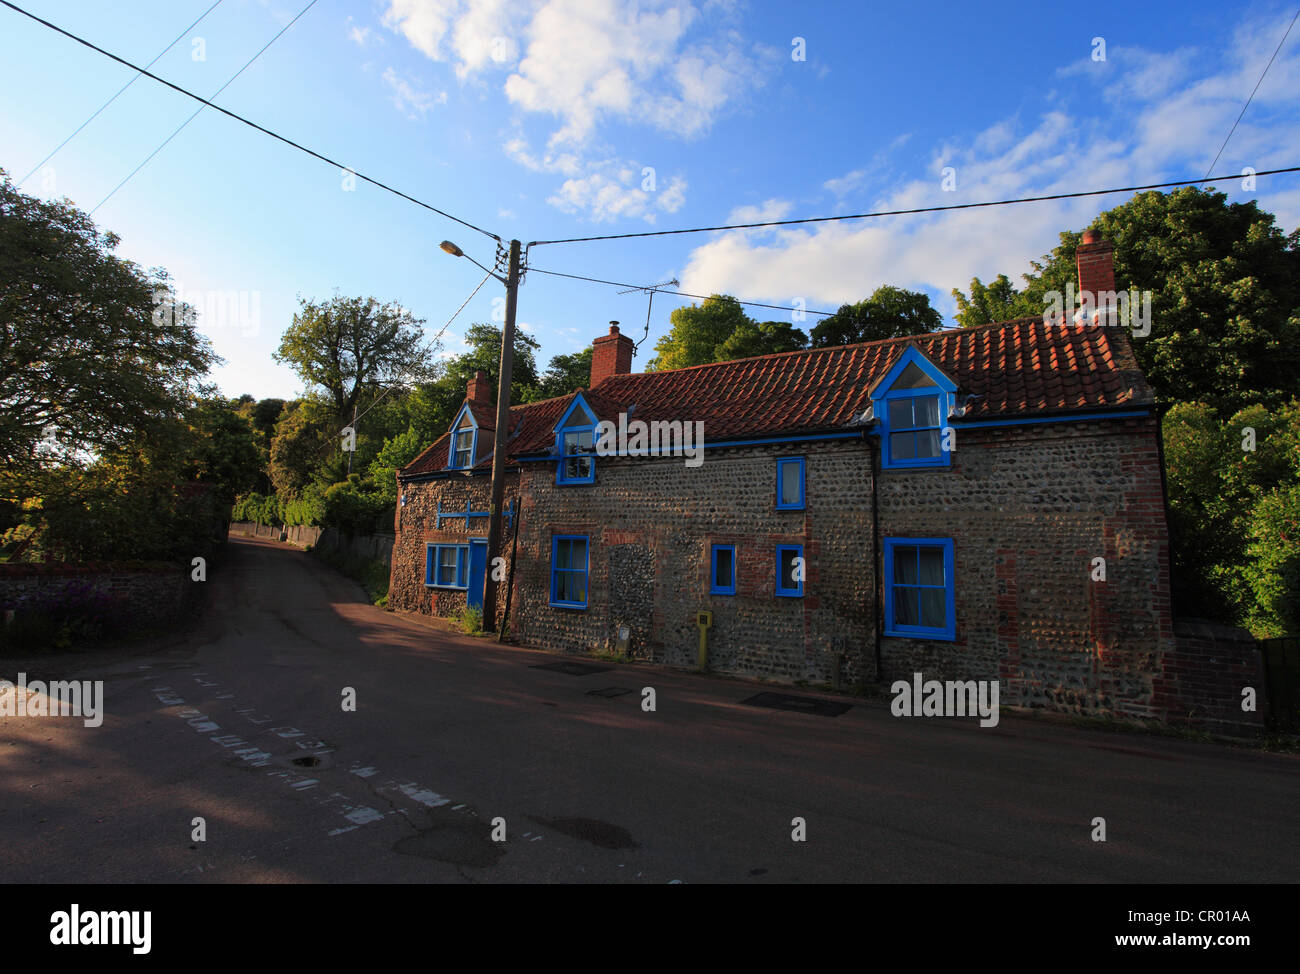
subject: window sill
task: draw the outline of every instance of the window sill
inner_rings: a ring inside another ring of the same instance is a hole
[[[950,633],[945,630],[903,630],[886,628],[881,631],[883,636],[891,638],[899,638],[917,640],[928,640],[952,642],[956,640],[955,633]]]

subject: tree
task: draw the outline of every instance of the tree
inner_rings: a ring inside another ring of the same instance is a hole
[[[20,193],[0,169],[0,473],[7,478],[28,476],[44,462],[85,462],[88,454],[122,445],[139,429],[182,416],[202,377],[220,360],[197,330],[193,309],[176,302],[165,270],[146,271],[112,254],[120,238],[97,228],[88,216],[67,201],[47,202]]]
[[[724,361],[799,350],[808,346],[808,337],[802,330],[794,328],[789,322],[768,321],[761,323],[746,321],[738,326],[715,350],[715,361]]]
[[[300,402],[296,409],[286,413],[277,424],[271,444],[269,476],[277,494],[292,496],[317,478],[327,457],[338,452],[342,442],[332,421],[332,408],[327,404],[311,399]]]
[[[1276,408],[1300,393],[1300,230],[1284,236],[1272,216],[1252,201],[1228,204],[1225,194],[1188,187],[1168,193],[1146,192],[1098,216],[1090,225],[1115,245],[1115,276],[1117,289],[1151,293],[1151,333],[1132,342],[1136,358],[1157,395],[1165,401],[1203,401],[1225,416],[1255,402]],[[1063,292],[1066,284],[1076,281],[1075,256],[1081,233],[1062,232],[1060,245],[1027,273],[1023,291],[1009,291],[995,279],[991,300],[972,282],[972,299],[958,298],[959,307],[972,306],[958,315],[963,325],[978,324],[982,316],[1003,307],[1024,314],[1042,314],[1047,291]]]
[[[1210,406],[1200,403],[1177,403],[1163,420],[1174,574],[1175,611],[1245,626],[1259,637],[1293,631],[1300,594],[1296,576],[1300,566],[1300,535],[1295,521],[1300,490],[1300,400],[1276,410],[1255,404],[1237,412],[1224,422]]]
[[[1017,291],[1005,274],[999,274],[991,284],[985,285],[978,277],[971,280],[969,300],[960,290],[954,288],[951,293],[959,307],[955,318],[964,327],[971,327],[1040,314],[1043,310],[1042,306],[1034,307],[1026,296]]]
[[[876,289],[871,296],[854,304],[842,305],[835,314],[824,319],[812,331],[811,346],[815,348],[849,344],[922,334],[938,330],[942,324],[942,317],[931,305],[927,294],[886,285]]]
[[[420,327],[425,323],[394,302],[382,304],[374,298],[348,298],[337,295],[328,302],[317,302],[300,299],[301,308],[286,331],[274,356],[276,362],[289,365],[310,388],[322,388],[339,424],[349,421],[364,392],[375,387],[424,381],[435,377],[434,344],[424,345]]]
[[[576,353],[557,355],[552,357],[546,371],[541,377],[536,393],[536,399],[543,399],[566,395],[578,389],[586,389],[590,383],[593,349],[589,346]]]
[[[679,368],[719,361],[716,354],[718,348],[741,326],[751,322],[737,299],[728,295],[713,294],[699,305],[692,304],[674,309],[670,314],[671,328],[669,333],[660,338],[655,347],[655,355],[646,366],[651,370],[663,370]]]
[[[503,329],[486,323],[476,323],[469,326],[464,337],[469,350],[447,361],[443,378],[452,385],[460,388],[459,398],[463,400],[469,382],[479,370],[483,371],[495,391],[499,375]],[[539,343],[521,329],[515,329],[511,374],[512,402],[520,402],[524,390],[537,384],[538,378],[535,354],[540,347]]]

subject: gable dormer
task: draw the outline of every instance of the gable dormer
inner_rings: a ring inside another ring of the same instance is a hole
[[[597,418],[595,412],[581,393],[577,393],[554,427],[558,459],[556,484],[593,484],[595,479],[595,449]]]
[[[470,402],[466,400],[451,427],[448,454],[447,469],[471,469],[477,461],[479,425],[474,415]]]
[[[891,469],[950,466],[949,416],[954,406],[957,385],[915,345],[908,344],[891,367],[871,389],[870,394],[881,440],[882,468]]]

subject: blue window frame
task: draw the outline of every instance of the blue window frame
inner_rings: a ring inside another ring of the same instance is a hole
[[[789,457],[777,459],[776,510],[802,510],[805,506],[805,457]]]
[[[955,568],[953,539],[943,538],[885,538],[884,543],[885,607],[885,635],[915,638],[955,640]]]
[[[915,347],[909,347],[876,386],[872,394],[874,413],[880,424],[882,467],[887,468],[941,467],[950,465],[949,441],[944,437],[956,389],[955,384]]]
[[[556,427],[556,448],[558,456],[556,484],[594,484],[595,457],[596,419],[586,406],[581,396],[577,396]]]
[[[711,553],[710,593],[718,595],[736,595],[736,545],[712,545]]]
[[[427,544],[426,549],[426,572],[425,585],[432,587],[458,589],[468,589],[467,568],[469,558],[469,545],[453,545]]]
[[[888,462],[894,466],[925,466],[946,464],[949,460],[942,449],[941,394],[932,390],[908,390],[901,392],[891,392],[885,399],[887,414],[887,446]]]
[[[550,605],[560,607],[585,609],[587,605],[587,596],[589,565],[589,545],[587,536],[553,535]]]
[[[474,466],[477,455],[477,436],[478,430],[469,407],[464,405],[453,424],[448,450],[448,469],[469,469]]]
[[[775,595],[781,597],[802,597],[804,593],[804,577],[806,577],[806,563],[803,559],[803,545],[776,545],[776,570]]]

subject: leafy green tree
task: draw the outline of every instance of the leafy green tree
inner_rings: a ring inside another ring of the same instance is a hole
[[[274,359],[290,366],[311,389],[321,389],[341,425],[350,419],[365,393],[378,387],[424,381],[435,377],[434,345],[425,344],[420,327],[424,324],[395,302],[381,303],[373,298],[350,298],[337,295],[326,303],[300,299],[301,308],[284,334]]]
[[[1034,306],[1029,298],[1017,290],[1005,274],[1000,274],[987,286],[978,277],[971,280],[969,299],[955,287],[951,292],[958,306],[955,318],[964,327],[971,327],[1042,314],[1043,306]]]
[[[737,299],[728,295],[713,294],[699,305],[693,304],[674,309],[670,314],[671,329],[655,345],[655,355],[647,364],[648,370],[668,370],[719,361],[717,350],[741,326],[752,322]]]
[[[1090,225],[1115,245],[1115,276],[1117,289],[1152,293],[1150,336],[1133,338],[1134,354],[1158,396],[1165,401],[1202,401],[1227,415],[1255,402],[1276,408],[1300,393],[1300,230],[1284,236],[1272,216],[1252,201],[1228,204],[1225,194],[1188,187],[1168,193],[1146,192],[1098,216]],[[1063,231],[1060,245],[1027,273],[1023,291],[1012,292],[995,280],[996,299],[992,304],[974,282],[969,302],[970,314],[958,314],[963,324],[976,324],[1000,303],[1021,314],[1042,314],[1046,294],[1076,281],[1075,256],[1082,234]]]
[[[798,350],[808,346],[808,337],[802,330],[794,328],[789,322],[766,321],[761,323],[748,321],[739,325],[715,350],[715,361],[725,361]]]
[[[333,410],[330,405],[314,400],[302,400],[295,409],[286,413],[277,424],[275,434],[271,442],[269,475],[277,493],[291,496],[301,490],[318,477],[327,458],[338,453],[342,447],[339,432],[332,421]]]
[[[1177,403],[1163,420],[1175,591],[1175,608],[1180,614],[1203,616],[1249,628],[1258,636],[1281,634],[1294,620],[1294,609],[1287,611],[1286,598],[1299,599],[1294,573],[1300,554],[1300,536],[1292,529],[1296,486],[1300,483],[1300,400],[1278,410],[1255,404],[1237,412],[1225,422],[1205,403]]]
[[[931,305],[927,294],[886,285],[876,289],[871,296],[854,304],[842,305],[835,314],[822,320],[812,329],[811,344],[814,348],[857,343],[923,334],[938,330],[942,324],[942,317]]]
[[[229,401],[214,398],[201,400],[191,414],[190,429],[196,437],[183,473],[186,480],[210,484],[223,505],[232,504],[236,496],[258,486],[263,465],[254,431]]]
[[[578,389],[586,389],[590,383],[593,349],[589,346],[575,353],[557,355],[552,357],[546,370],[542,375],[536,390],[536,400],[567,395]]]
[[[87,454],[125,444],[142,427],[182,416],[202,377],[219,361],[207,339],[197,332],[194,310],[175,301],[165,270],[146,271],[112,254],[120,238],[97,228],[87,215],[66,201],[48,202],[20,193],[0,169],[0,473],[11,482],[47,462],[84,461]]]
[[[383,447],[368,469],[367,476],[378,492],[392,501],[396,501],[396,471],[410,463],[426,447],[417,431],[412,427],[404,432],[386,440]]]

